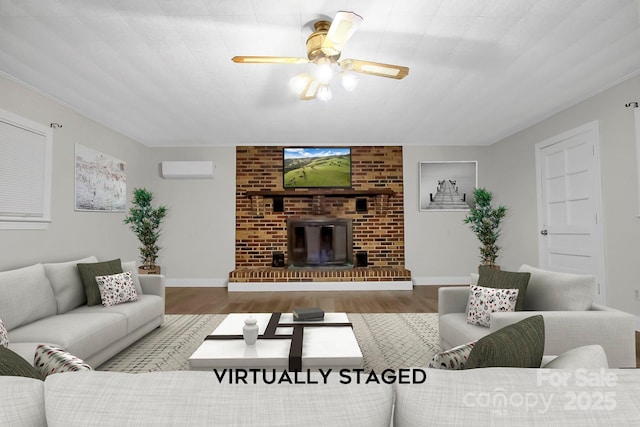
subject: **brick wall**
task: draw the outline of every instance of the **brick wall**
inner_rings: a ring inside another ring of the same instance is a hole
[[[247,192],[265,190],[283,190],[282,183],[283,147],[248,147],[238,146],[236,150],[236,246],[235,251],[236,269],[270,266],[273,251],[287,252],[287,217],[316,217],[318,209],[324,212],[321,216],[352,218],[354,254],[359,251],[367,251],[369,264],[376,267],[404,266],[404,235],[403,170],[402,147],[356,146],[351,148],[352,162],[352,186],[354,190],[389,189],[395,192],[393,196],[367,196],[368,212],[356,213],[355,197],[284,197],[284,213],[273,213],[273,201],[270,197],[247,196]],[[313,205],[322,203],[321,209]]]

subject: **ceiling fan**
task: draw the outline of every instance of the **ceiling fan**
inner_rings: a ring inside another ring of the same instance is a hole
[[[333,69],[336,65],[340,70],[340,79],[343,86],[346,90],[353,90],[357,84],[358,78],[352,73],[361,73],[390,78],[401,79],[407,76],[409,71],[409,67],[354,59],[346,59],[339,61],[340,56],[345,45],[362,21],[362,17],[352,12],[339,11],[332,22],[324,20],[317,21],[314,25],[315,30],[309,37],[306,44],[307,58],[299,57],[259,56],[236,56],[231,59],[237,63],[265,63],[298,64],[314,63],[318,66],[313,74],[303,73],[293,78],[291,84],[302,100],[320,99],[326,101],[332,98],[329,83],[333,74]]]

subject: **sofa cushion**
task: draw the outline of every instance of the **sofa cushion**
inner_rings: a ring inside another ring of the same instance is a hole
[[[597,378],[601,381],[615,381],[615,387],[585,385],[585,376],[576,375],[575,371],[556,373],[534,369],[490,368],[458,371],[426,369],[426,380],[420,384],[397,384],[393,427],[456,426],[491,427],[496,426],[536,427],[541,426],[640,426],[640,405],[638,400],[639,378],[637,369],[587,371],[588,379]],[[558,381],[560,375],[567,380]]]
[[[0,390],[2,390],[2,397],[0,400],[0,426],[47,426],[46,422],[44,396],[44,382],[31,378],[8,376],[4,376],[0,378]]]
[[[23,358],[19,355],[5,347],[0,347],[0,376],[18,376],[39,379],[43,379],[43,377],[37,369],[36,369]],[[5,394],[3,389],[3,395]]]
[[[78,263],[77,265],[79,269],[87,299],[87,305],[91,306],[98,305],[102,303],[99,289],[95,277],[109,275],[123,272],[120,258],[114,260],[95,263]]]
[[[585,311],[591,308],[597,287],[597,282],[595,276],[556,272],[540,269],[524,264],[518,270],[530,273],[530,278],[525,301],[525,309],[539,311]]]
[[[487,288],[471,285],[470,292],[467,315],[467,323],[474,325],[478,325],[488,327],[490,326],[490,317],[492,312],[504,312],[515,311],[516,303],[519,291],[518,289],[505,289]]]
[[[516,311],[520,311],[524,310],[525,306],[524,304],[530,273],[524,272],[513,272],[497,270],[488,266],[480,266],[479,271],[478,286],[503,289],[518,289],[518,296],[516,306]]]
[[[9,344],[8,335],[4,323],[0,317],[0,346],[7,348]]]
[[[495,367],[506,367],[539,368],[544,354],[544,341],[545,337],[544,322],[542,315],[535,315],[505,327],[478,340],[470,354],[464,369]]]
[[[45,382],[45,397],[47,404],[47,420],[50,426],[85,426],[95,422],[96,414],[100,414],[100,426],[187,426],[310,426],[389,427],[391,420],[393,392],[390,384],[360,383],[339,384],[340,375],[330,375],[325,385],[319,375],[312,377],[319,384],[267,384],[250,379],[244,384],[235,382],[220,381],[214,372],[175,371],[132,374],[113,372],[81,372],[70,374],[48,376]]]
[[[44,377],[53,374],[67,372],[90,371],[93,369],[81,359],[67,352],[61,348],[49,345],[42,344],[37,347],[34,357],[34,366],[40,373]]]
[[[47,263],[43,264],[47,276],[54,291],[57,307],[57,312],[61,314],[86,303],[87,300],[77,263],[94,263],[98,261],[95,255],[85,258],[74,261],[55,263]]]
[[[57,314],[57,308],[55,296],[42,264],[36,264],[19,269],[0,272],[0,316],[3,320],[8,331],[18,327],[49,316]]]
[[[599,345],[588,345],[575,348],[563,353],[546,364],[543,365],[543,368],[556,369],[568,369],[572,370],[579,369],[594,369],[609,368],[607,357],[603,348]]]
[[[123,337],[127,334],[127,318],[120,313],[89,313],[77,314],[73,310],[67,313],[40,320],[10,331],[11,342],[28,342],[53,343],[74,355],[83,359],[87,359],[92,355],[109,346]]]
[[[475,341],[474,341],[435,354],[432,358],[427,368],[437,369],[459,370],[464,368],[469,355],[475,344]]]
[[[136,291],[138,295],[143,295],[143,290],[140,282],[137,265],[135,261],[121,262],[123,272],[130,271],[132,274],[132,278]]]
[[[122,273],[104,276],[97,276],[96,279],[99,289],[103,306],[108,307],[128,302],[132,302],[137,300],[137,293],[132,280],[132,274],[129,270]]]
[[[69,313],[77,314],[90,313],[98,314],[105,313],[119,314],[125,317],[127,325],[127,333],[129,334],[153,320],[164,315],[164,299],[155,295],[146,294],[140,295],[135,303],[117,305],[108,307],[98,306],[81,306]]]
[[[449,313],[439,316],[439,334],[443,341],[444,349],[450,348],[467,343],[471,341],[476,341],[487,335],[489,329],[475,325],[471,325],[466,322],[466,313]]]

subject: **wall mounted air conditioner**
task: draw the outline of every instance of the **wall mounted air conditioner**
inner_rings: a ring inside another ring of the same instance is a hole
[[[211,179],[214,177],[213,172],[215,167],[212,161],[163,161],[161,165],[162,176],[167,179]]]

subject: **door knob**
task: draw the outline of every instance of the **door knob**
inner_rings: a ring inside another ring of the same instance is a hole
[[[540,233],[541,235],[545,236],[549,233],[548,232],[545,228],[544,230],[541,230]]]

